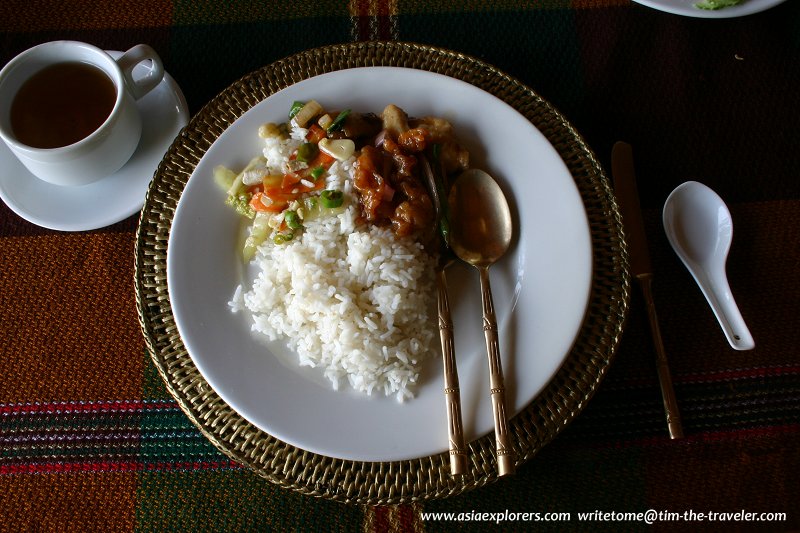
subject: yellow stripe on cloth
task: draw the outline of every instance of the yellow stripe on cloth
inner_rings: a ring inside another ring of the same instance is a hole
[[[398,0],[350,0],[347,5],[351,17],[353,38],[358,41],[381,40],[399,40],[399,31],[397,19],[398,12]]]

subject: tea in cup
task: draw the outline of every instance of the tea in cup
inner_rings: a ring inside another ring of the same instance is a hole
[[[0,137],[30,172],[42,180],[59,185],[84,185],[112,175],[126,163],[136,150],[141,136],[142,124],[136,101],[156,87],[164,77],[163,66],[159,57],[151,47],[141,44],[133,47],[116,60],[102,50],[90,44],[73,41],[55,41],[36,46],[15,57],[0,72]],[[134,79],[133,68],[147,60],[150,69],[144,76]]]

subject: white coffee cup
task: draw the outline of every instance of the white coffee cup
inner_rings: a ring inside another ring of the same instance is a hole
[[[90,44],[73,41],[54,41],[35,46],[15,57],[0,72],[0,137],[14,154],[32,174],[49,183],[72,186],[87,184],[111,175],[121,168],[135,152],[141,136],[142,124],[136,101],[156,87],[164,77],[163,65],[158,55],[151,47],[141,44],[133,47],[116,60],[104,51]],[[67,62],[83,63],[101,70],[112,82],[117,96],[108,117],[92,132],[72,144],[51,148],[40,148],[23,143],[15,135],[11,119],[11,110],[14,99],[23,84],[42,69]],[[150,71],[136,80],[132,74],[134,67],[146,61]]]

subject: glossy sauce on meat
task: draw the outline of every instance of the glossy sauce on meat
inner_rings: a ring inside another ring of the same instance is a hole
[[[372,143],[363,146],[355,164],[354,186],[359,194],[362,219],[374,224],[391,226],[397,236],[413,235],[424,241],[432,235],[435,216],[434,207],[420,170],[419,155],[425,153],[430,160],[438,159],[443,173],[450,174],[468,168],[469,154],[454,140],[451,124],[446,120],[434,117],[425,117],[421,119],[409,119],[403,110],[390,103],[378,118],[375,114],[353,117],[353,131],[374,133],[377,125],[382,126]],[[436,145],[436,158],[432,153]]]
[[[384,138],[381,147],[365,146],[355,164],[354,186],[359,193],[362,207],[362,215],[367,221],[380,225],[391,225],[396,235],[405,236],[429,231],[434,221],[434,208],[426,188],[419,175],[417,153],[425,149],[424,132],[408,136],[407,144],[401,145],[388,136]],[[413,151],[404,148],[409,145]]]

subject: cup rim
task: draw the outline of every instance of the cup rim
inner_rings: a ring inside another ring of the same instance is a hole
[[[93,142],[113,123],[120,111],[125,90],[125,83],[119,66],[114,58],[101,48],[86,42],[70,40],[57,40],[38,44],[19,53],[6,64],[0,71],[0,96],[2,96],[2,90],[7,78],[13,75],[14,71],[36,54],[40,54],[43,50],[61,47],[76,47],[88,50],[102,61],[87,61],[83,58],[78,60],[100,69],[109,77],[115,88],[115,101],[113,107],[104,121],[90,134],[71,144],[50,148],[40,148],[28,145],[18,140],[10,127],[10,121],[5,117],[0,117],[0,137],[8,144],[12,146],[18,151],[30,154],[42,154],[57,155],[61,152],[73,151]],[[34,71],[35,74],[47,66],[70,61],[63,59],[44,62],[43,66]],[[10,97],[9,110],[13,102],[16,92]],[[25,78],[31,78],[32,73]]]

